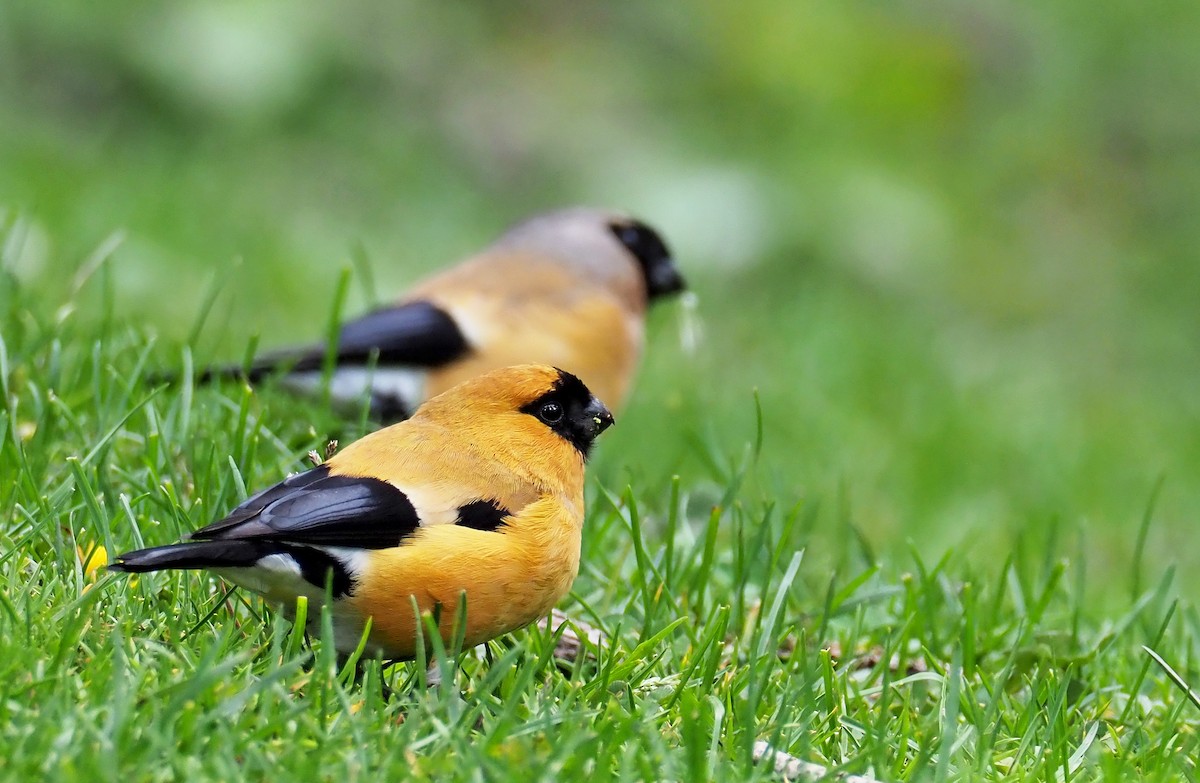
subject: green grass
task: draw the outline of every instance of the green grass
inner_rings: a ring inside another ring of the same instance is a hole
[[[1196,682],[1195,649],[1200,616],[1175,585],[1174,570],[1146,563],[1143,542],[1154,536],[1154,498],[1143,497],[1144,525],[1124,531],[1130,556],[1120,571],[1088,567],[1098,547],[1089,529],[1051,519],[1012,526],[983,554],[964,544],[932,551],[912,529],[907,544],[883,545],[864,529],[847,496],[797,491],[799,459],[784,463],[774,420],[783,415],[775,394],[740,395],[741,438],[728,438],[678,414],[646,450],[663,458],[628,469],[645,394],[600,449],[592,469],[582,571],[564,610],[606,632],[608,641],[569,668],[551,660],[555,637],[532,629],[442,662],[446,683],[429,687],[419,665],[369,666],[365,685],[336,670],[329,644],[306,641],[271,609],[200,574],[153,574],[127,578],[84,570],[92,552],[170,541],[228,509],[248,491],[299,467],[310,449],[361,434],[361,424],[340,422],[319,405],[232,385],[217,389],[151,387],[147,379],[158,361],[187,362],[186,348],[155,343],[117,316],[105,265],[59,303],[7,281],[0,360],[5,415],[0,422],[0,551],[0,771],[6,779],[109,780],[221,780],[266,777],[361,780],[411,776],[433,779],[560,779],[574,775],[619,779],[769,779],[770,768],[751,759],[758,740],[804,760],[885,780],[1195,780],[1197,706],[1179,680]],[[395,691],[385,700],[377,686],[382,675]],[[1144,647],[1180,672],[1172,678]]]
[[[622,779],[771,779],[749,756],[758,740],[807,761],[887,780],[1196,780],[1199,668],[1200,387],[1195,138],[1200,129],[1200,4],[986,4],[696,0],[694,4],[443,4],[185,3],[157,9],[115,0],[107,3],[7,3],[0,13],[0,748],[0,777],[16,780],[221,780],[270,777],[563,779],[579,772]],[[307,450],[358,437],[367,425],[269,390],[154,388],[149,376],[327,334],[335,299],[354,314],[490,240],[510,221],[573,202],[628,208],[663,231],[696,293],[703,337],[690,355],[679,344],[678,306],[654,311],[636,392],[591,462],[583,571],[564,610],[605,630],[610,641],[571,671],[546,660],[552,639],[526,631],[460,660],[453,687],[423,688],[417,666],[388,670],[396,698],[340,679],[319,639],[310,647],[270,610],[197,574],[112,578],[84,570],[89,551],[172,541],[303,463]]]

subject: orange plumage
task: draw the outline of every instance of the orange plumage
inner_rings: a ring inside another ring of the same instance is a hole
[[[190,542],[126,553],[110,564],[115,571],[147,571],[168,568],[206,568],[289,608],[299,594],[319,603],[331,592],[336,646],[345,653],[356,647],[367,617],[372,617],[371,648],[392,659],[413,657],[416,637],[413,598],[421,611],[437,612],[443,636],[448,641],[455,624],[460,593],[467,597],[466,643],[472,645],[525,625],[546,614],[568,590],[578,570],[582,524],[584,463],[593,439],[613,422],[610,413],[576,376],[547,366],[525,365],[490,372],[459,385],[425,403],[412,418],[355,441],[320,467],[292,477],[248,500],[226,518],[194,533]]]

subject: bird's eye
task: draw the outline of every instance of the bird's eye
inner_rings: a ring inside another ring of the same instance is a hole
[[[622,243],[628,247],[633,248],[637,246],[642,239],[640,231],[635,227],[623,227],[618,230],[618,237]]]
[[[541,420],[548,424],[552,425],[561,421],[564,416],[564,410],[560,404],[553,402],[546,402],[540,409],[538,415]]]

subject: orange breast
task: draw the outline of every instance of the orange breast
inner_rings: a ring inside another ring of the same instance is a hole
[[[531,362],[555,366],[579,376],[599,398],[612,408],[619,408],[627,396],[640,356],[643,338],[643,326],[640,318],[627,312],[615,299],[605,296],[589,296],[574,301],[567,307],[557,305],[552,307],[531,303],[507,312],[489,312],[491,301],[459,302],[447,306],[477,348],[473,354],[444,368],[431,372],[427,379],[427,393],[432,396],[470,378],[501,367]]]
[[[481,531],[454,525],[434,525],[421,529],[402,547],[372,552],[367,566],[359,578],[353,595],[345,601],[364,617],[372,617],[371,641],[392,658],[412,658],[416,644],[416,620],[412,600],[422,612],[431,612],[439,616],[439,631],[444,642],[451,642],[458,618],[459,595],[466,593],[465,645],[473,646],[542,618],[567,593],[578,571],[583,504],[574,508],[547,498],[529,505],[500,532]]]

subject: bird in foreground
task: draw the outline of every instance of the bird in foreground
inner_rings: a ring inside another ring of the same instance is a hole
[[[481,252],[419,283],[395,304],[375,310],[342,325],[335,350],[335,369],[330,382],[331,399],[341,408],[352,408],[369,394],[372,416],[387,422],[405,418],[423,401],[467,379],[496,368],[528,362],[559,366],[578,375],[600,397],[619,409],[629,393],[644,343],[644,316],[649,303],[684,289],[685,283],[660,234],[645,224],[622,213],[588,208],[571,208],[537,215],[513,227]],[[252,382],[277,374],[286,388],[308,394],[320,389],[327,348],[323,343],[264,354],[247,367],[233,366],[210,368],[198,376],[201,382],[241,376]]]
[[[191,534],[189,541],[124,553],[108,566],[114,571],[143,572],[170,569],[206,569],[281,606],[289,613],[299,595],[320,607],[329,594],[335,646],[343,655],[356,651],[369,617],[368,652],[392,660],[411,659],[417,652],[417,621],[413,605],[437,618],[442,639],[448,644],[459,621],[469,647],[544,618],[569,589],[578,571],[584,510],[583,491],[585,461],[595,438],[614,422],[610,411],[575,375],[548,366],[524,365],[493,371],[463,383],[423,404],[410,419],[365,436],[317,467],[290,477],[245,501],[224,518]],[[457,618],[461,594],[466,594],[466,619]]]

